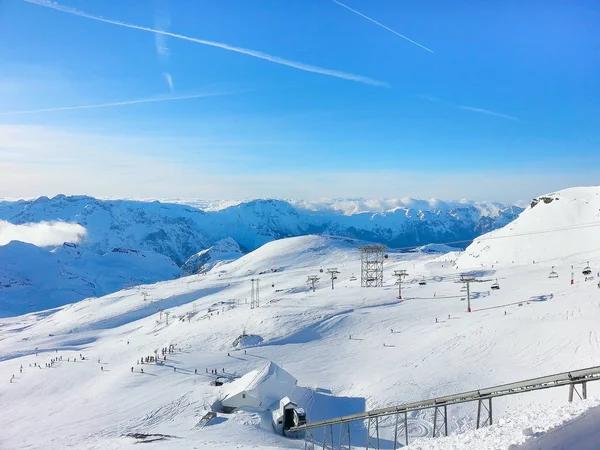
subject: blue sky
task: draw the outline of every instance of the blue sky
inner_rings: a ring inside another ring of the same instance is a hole
[[[43,1],[3,0],[0,4],[0,168],[0,196],[11,197],[79,193],[100,196],[226,198],[274,197],[314,199],[324,197],[403,197],[515,201],[573,185],[597,184],[600,165],[600,52],[600,3],[593,1],[483,1],[359,0],[231,0],[182,2],[173,0],[103,1],[64,0],[55,8]],[[99,21],[98,17],[131,25],[127,26]],[[161,30],[178,36],[158,35],[150,30]]]

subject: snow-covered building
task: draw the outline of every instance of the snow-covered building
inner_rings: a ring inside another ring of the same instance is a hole
[[[297,384],[297,380],[291,375],[276,364],[271,361],[261,369],[252,371],[246,374],[237,380],[223,387],[223,396],[221,402],[224,412],[229,413],[239,408],[247,408],[267,410],[272,408],[283,398],[292,394]]]

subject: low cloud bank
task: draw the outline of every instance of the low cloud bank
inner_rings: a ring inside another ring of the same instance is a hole
[[[47,222],[29,223],[17,225],[10,223],[6,221],[0,220],[0,245],[5,245],[14,240],[30,243],[42,247],[47,246],[60,245],[66,242],[75,243],[80,242],[84,239],[86,232],[86,228],[76,223],[60,222]]]

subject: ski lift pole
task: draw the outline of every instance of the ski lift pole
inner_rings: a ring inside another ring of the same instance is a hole
[[[327,274],[328,272],[331,276],[331,282],[332,290],[334,290],[334,281],[337,277],[335,276],[340,273],[337,269],[338,268],[329,268],[331,269],[327,269]]]
[[[406,272],[406,270],[402,269],[404,270],[398,270],[394,271],[393,275],[398,279],[399,290],[398,291],[398,299],[402,299],[401,290],[402,277],[404,277],[408,275]]]
[[[467,310],[470,314],[471,312],[470,295],[470,283],[468,280],[466,283],[467,288],[467,292],[468,310]]]
[[[464,283],[462,284],[466,285],[467,295],[467,312],[472,312],[471,308],[470,297],[470,283],[478,281],[474,277],[465,275],[461,275],[461,279],[457,282]]]

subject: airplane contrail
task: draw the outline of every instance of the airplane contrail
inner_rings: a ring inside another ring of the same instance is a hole
[[[383,28],[402,38],[415,45],[431,53],[435,53],[432,50],[405,36],[386,26],[379,22],[340,2],[336,0],[330,0],[333,2],[370,21]]]
[[[422,98],[431,102],[438,103],[448,106],[469,111],[492,116],[516,121],[520,121],[518,118],[507,114],[505,114],[487,109],[476,107],[457,104],[450,103],[431,95],[418,95]]]
[[[49,2],[44,0],[23,0],[25,2],[45,7],[85,18],[115,25],[168,36],[230,51],[261,59],[301,70],[330,76],[371,85],[387,87],[387,83],[367,77],[362,76],[340,71],[323,68],[274,56],[260,51],[238,47],[223,43],[212,41],[194,38],[170,32],[113,20],[90,14],[53,2]]]
[[[497,117],[518,121],[516,117],[501,113],[482,108],[467,106],[459,105],[455,107],[457,107],[461,109],[480,113]]]
[[[125,101],[104,103],[100,104],[86,105],[69,106],[29,110],[8,111],[0,112],[0,115],[14,115],[31,114],[62,111],[88,109],[111,107],[137,104],[158,102],[182,100],[208,97],[232,94],[228,92],[217,92],[213,93],[194,94],[186,95],[148,98]]]

